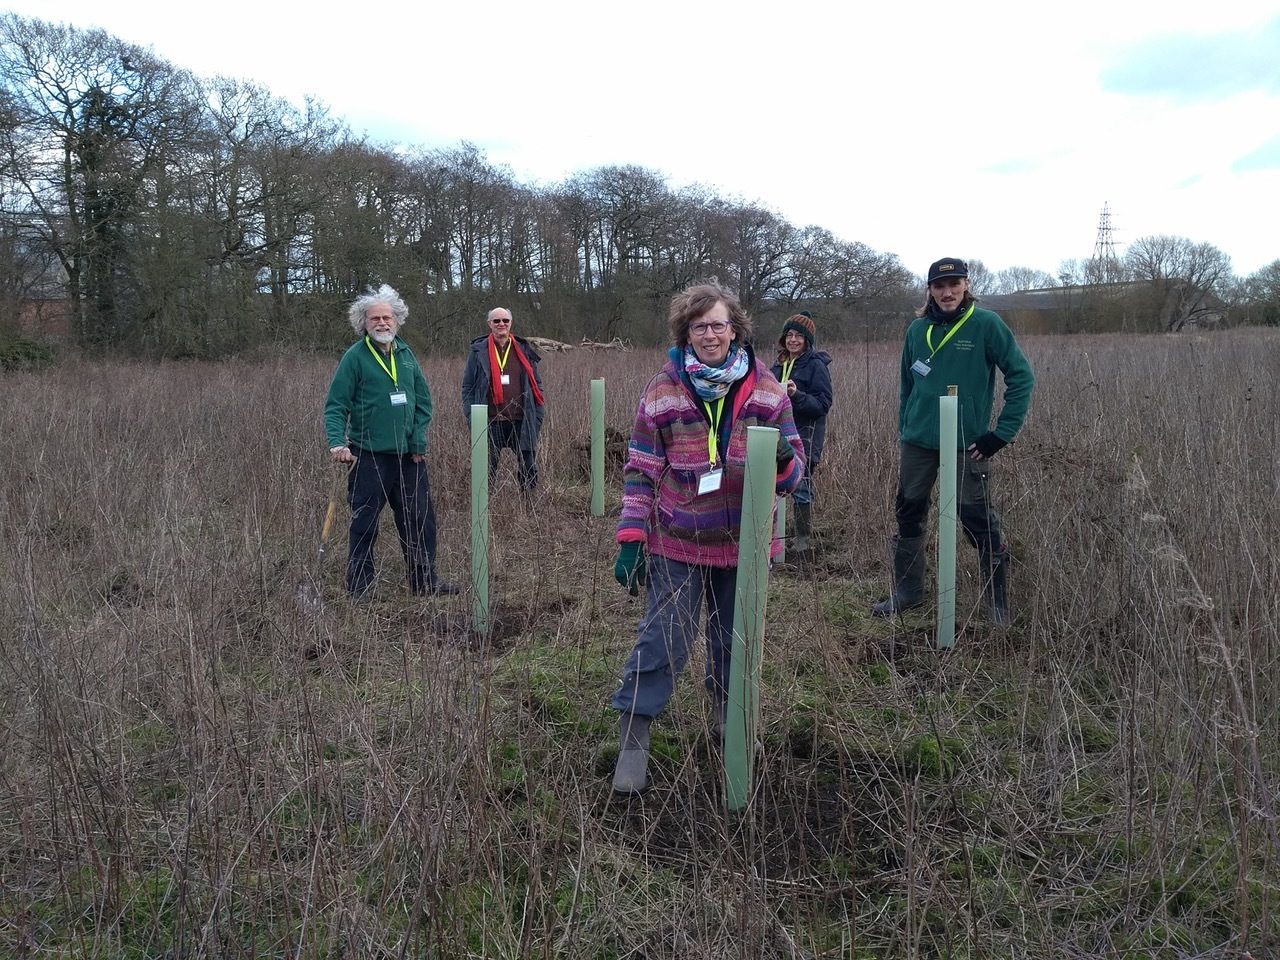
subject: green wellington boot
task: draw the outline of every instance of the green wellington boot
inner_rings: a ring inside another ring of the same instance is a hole
[[[812,504],[793,503],[793,524],[794,532],[788,547],[789,551],[798,554],[807,554],[811,549],[811,514]]]
[[[925,560],[923,549],[923,536],[908,538],[898,536],[894,542],[894,584],[889,598],[873,604],[871,612],[875,617],[889,617],[924,604],[925,600],[924,584]]]

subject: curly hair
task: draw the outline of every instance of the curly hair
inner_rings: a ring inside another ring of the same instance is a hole
[[[407,319],[408,309],[404,301],[390,285],[383,284],[375,289],[371,287],[351,304],[348,310],[348,321],[357,335],[363,335],[366,331],[367,310],[375,305],[384,304],[391,309],[396,325],[397,332]]]
[[[715,276],[703,282],[690,286],[674,297],[671,303],[668,316],[669,326],[674,345],[682,349],[689,345],[689,326],[693,321],[707,313],[718,303],[724,303],[739,343],[746,343],[752,332],[752,321],[734,294],[722,285]]]

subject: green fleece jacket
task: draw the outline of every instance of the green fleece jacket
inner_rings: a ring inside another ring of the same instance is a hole
[[[418,362],[408,345],[398,338],[393,342],[396,382],[375,358],[364,337],[348,349],[340,360],[329,389],[324,410],[325,431],[330,448],[345,445],[380,453],[425,454],[427,447],[427,429],[432,416],[432,403],[427,383]],[[404,403],[393,403],[392,395],[403,392]],[[383,360],[390,368],[390,358]]]
[[[928,316],[916,318],[907,329],[901,360],[899,425],[900,441],[928,449],[939,449],[939,396],[946,396],[949,384],[957,386],[959,399],[958,449],[963,449],[990,429],[997,369],[1003,374],[1005,386],[1004,402],[993,432],[1006,443],[1013,441],[1027,415],[1034,384],[1032,369],[1001,316],[975,306],[973,313],[945,345],[934,354],[925,335],[932,326],[932,345],[937,348],[953,325],[931,320]],[[931,371],[923,378],[911,369],[918,360],[930,362]]]

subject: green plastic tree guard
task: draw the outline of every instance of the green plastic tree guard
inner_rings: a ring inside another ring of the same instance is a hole
[[[938,649],[949,649],[955,646],[956,553],[957,499],[957,425],[958,399],[951,387],[951,395],[939,397],[940,412],[938,504],[939,528],[937,563],[937,589],[938,605],[936,643]]]
[[[591,509],[592,516],[604,516],[605,422],[605,379],[592,379],[590,386],[591,424],[591,478],[592,482]]]
[[[473,606],[473,630],[478,635],[487,636],[489,631],[489,530],[488,405],[478,404],[470,407],[471,447],[471,504],[472,560],[471,567]]]
[[[725,779],[728,808],[737,812],[745,807],[750,795],[759,708],[758,690],[761,667],[771,539],[771,515],[775,496],[778,429],[752,426],[748,428],[747,460],[734,607],[734,624],[725,734]]]

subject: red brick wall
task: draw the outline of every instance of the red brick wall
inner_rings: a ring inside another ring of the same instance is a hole
[[[70,337],[70,317],[69,302],[65,300],[24,300],[19,304],[18,321],[19,331],[24,335],[40,340],[68,341]]]

